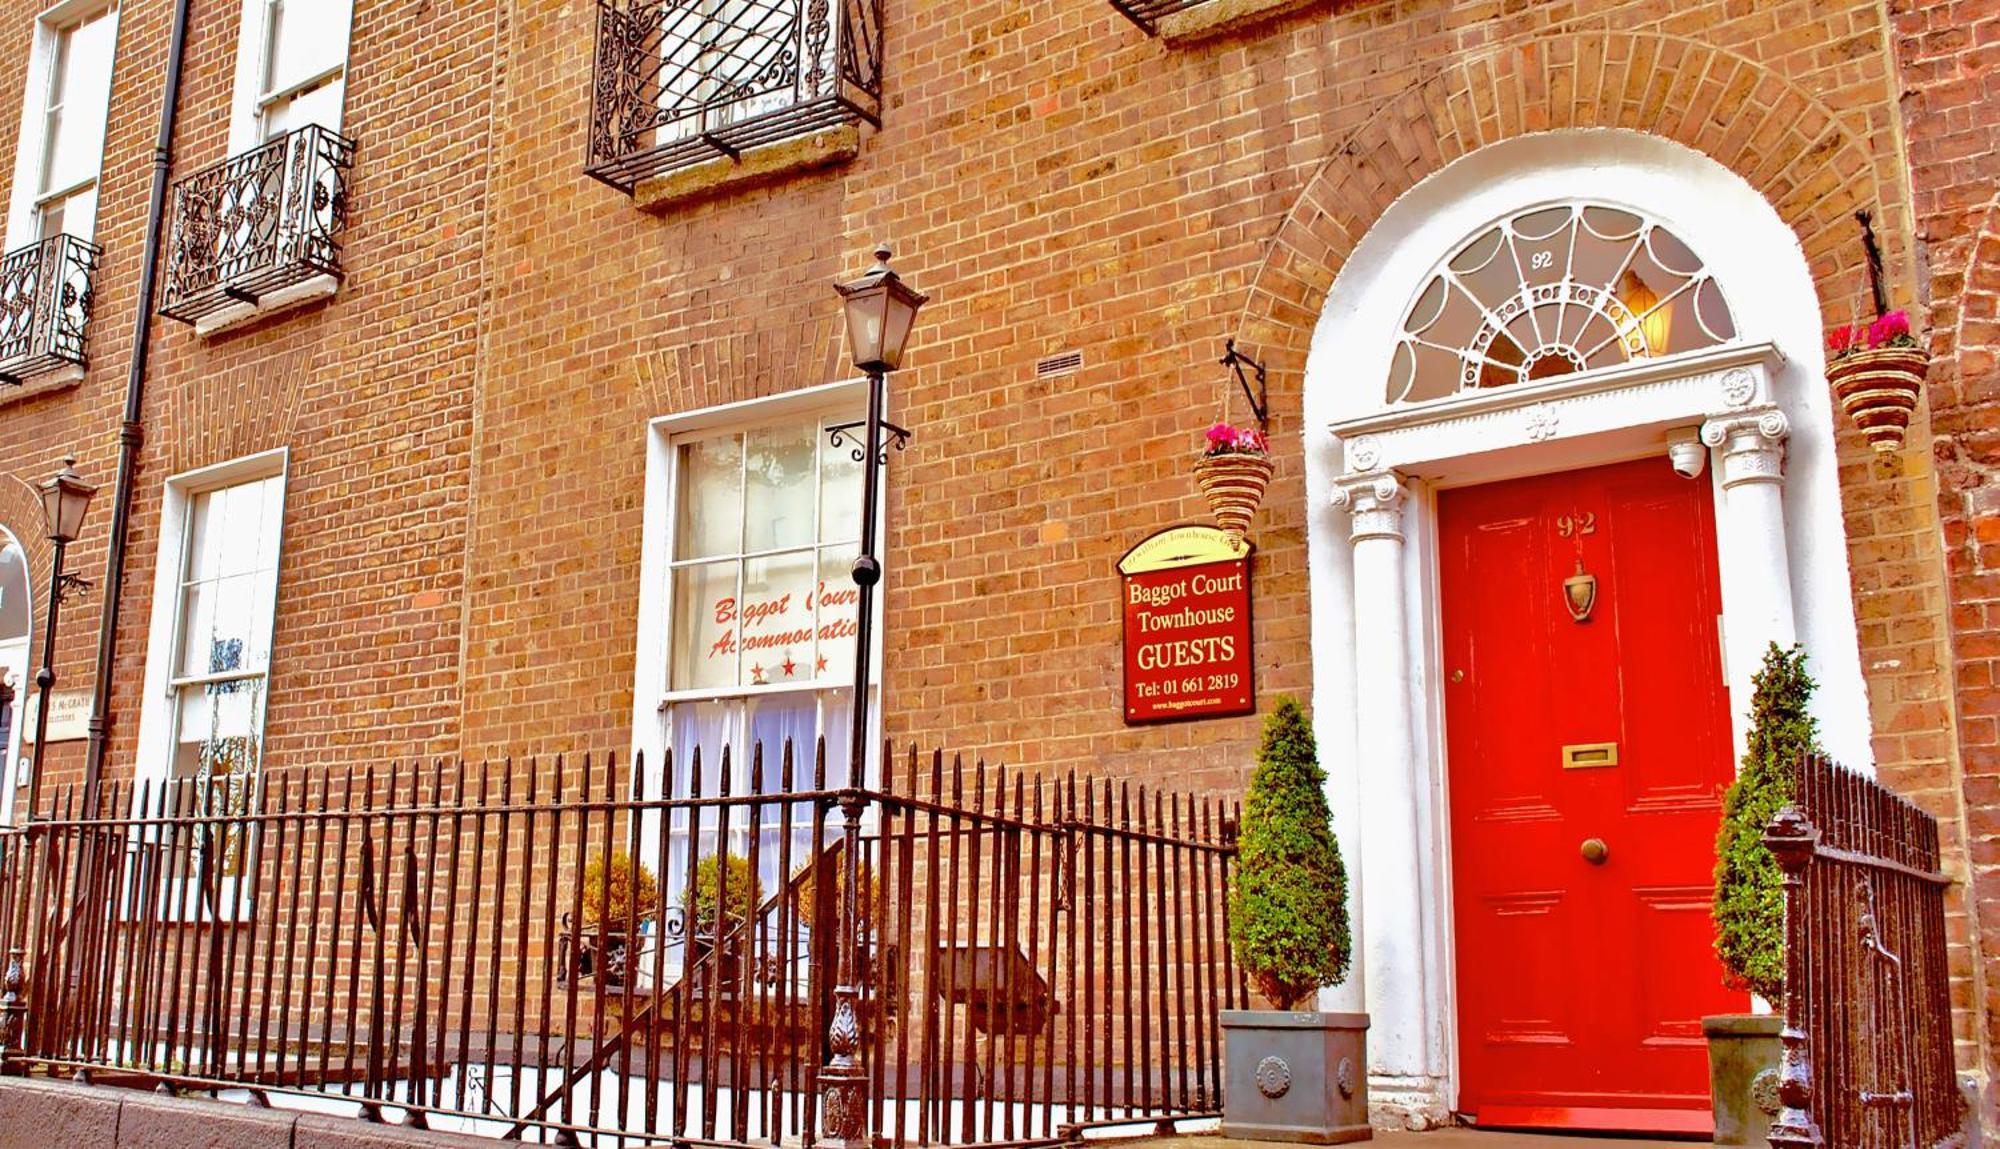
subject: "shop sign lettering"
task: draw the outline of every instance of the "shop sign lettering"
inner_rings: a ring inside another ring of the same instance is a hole
[[[1254,713],[1252,668],[1249,548],[1211,527],[1176,527],[1153,536],[1130,551],[1120,563],[1124,626],[1124,719],[1133,724]]]

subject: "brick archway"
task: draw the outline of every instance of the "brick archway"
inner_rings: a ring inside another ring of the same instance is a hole
[[[1907,264],[1907,208],[1894,182],[1832,108],[1759,62],[1712,46],[1665,35],[1589,32],[1532,39],[1457,59],[1385,99],[1312,176],[1282,223],[1253,275],[1236,327],[1237,341],[1265,356],[1276,370],[1302,370],[1310,337],[1333,283],[1355,245],[1396,198],[1453,161],[1490,144],[1540,131],[1594,127],[1631,129],[1665,137],[1708,155],[1756,187],[1797,234],[1813,272],[1825,313],[1842,317],[1868,296],[1865,263],[1853,214],[1864,207],[1881,211],[1877,226],[1893,283]]]

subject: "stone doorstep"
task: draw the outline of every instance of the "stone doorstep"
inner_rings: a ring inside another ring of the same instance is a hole
[[[496,1143],[488,1139],[369,1123],[353,1118],[166,1095],[146,1091],[82,1085],[52,1079],[0,1077],[0,1149],[47,1149],[72,1146],[105,1149],[409,1149],[489,1149]]]

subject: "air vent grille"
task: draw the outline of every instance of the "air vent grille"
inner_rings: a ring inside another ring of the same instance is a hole
[[[1083,357],[1081,351],[1066,351],[1045,357],[1037,361],[1035,369],[1036,379],[1044,379],[1075,374],[1082,365]]]

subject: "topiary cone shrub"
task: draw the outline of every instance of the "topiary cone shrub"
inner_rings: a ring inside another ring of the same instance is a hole
[[[1297,1008],[1321,988],[1340,984],[1349,972],[1352,945],[1347,908],[1347,879],[1324,795],[1325,774],[1318,762],[1314,737],[1297,699],[1281,695],[1265,723],[1257,764],[1251,776],[1238,845],[1238,862],[1229,906],[1231,943],[1258,993],[1282,1010]]]
[[[1751,724],[1738,776],[1726,793],[1717,849],[1713,914],[1717,950],[1731,988],[1747,989],[1775,1005],[1782,1000],[1785,988],[1784,911],[1781,870],[1762,841],[1768,823],[1793,797],[1794,768],[1802,754],[1820,754],[1816,723],[1806,710],[1816,684],[1806,673],[1806,653],[1798,644],[1785,651],[1772,643],[1753,681]]]

